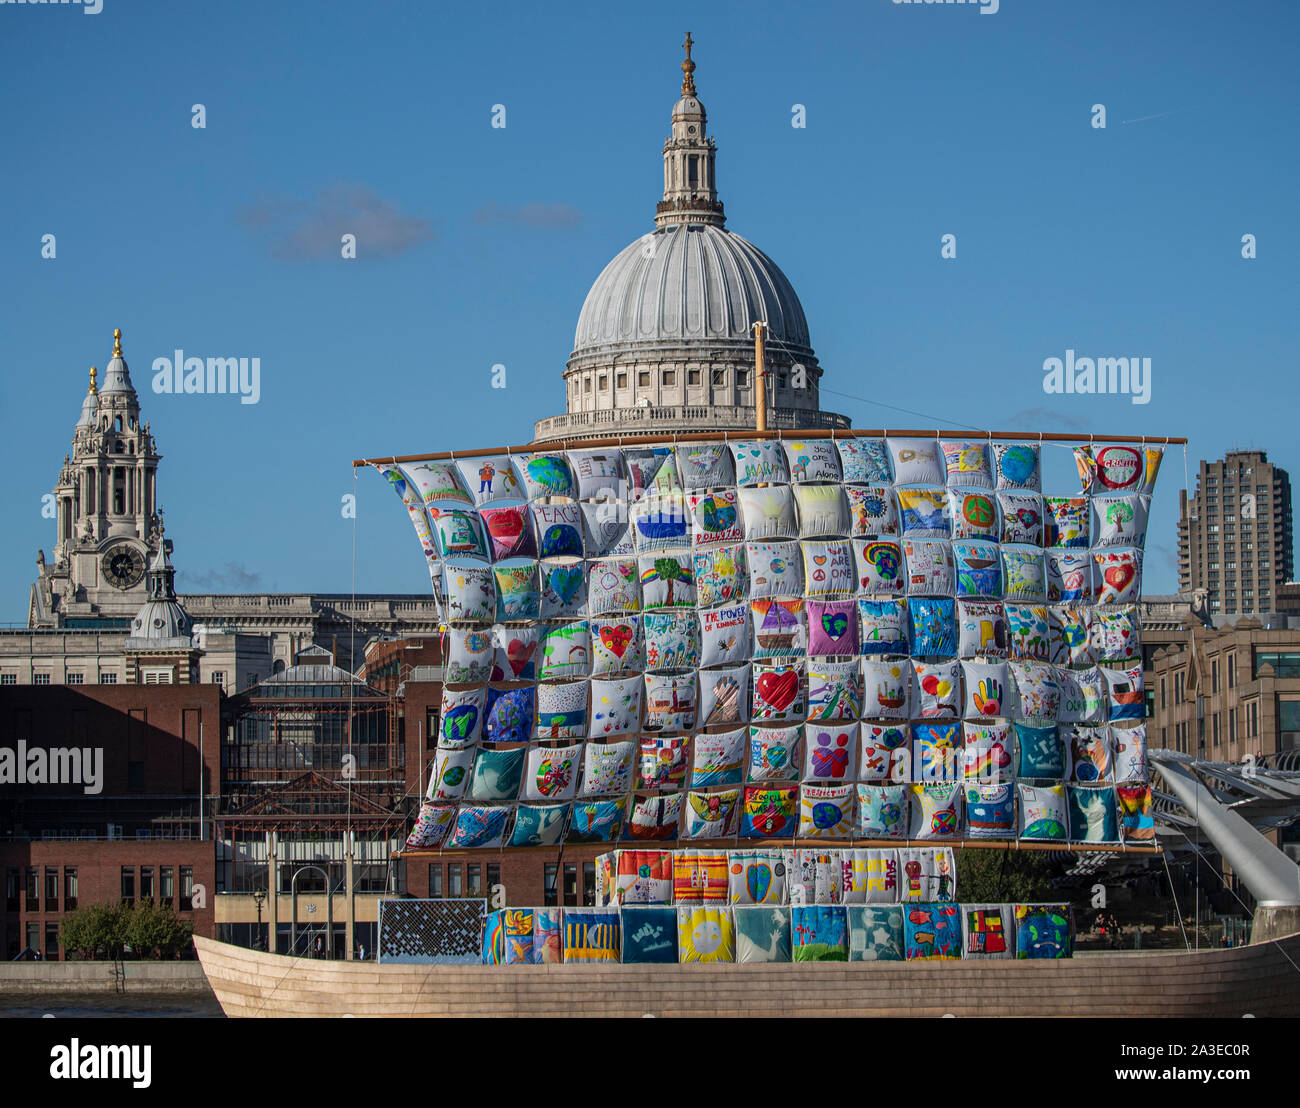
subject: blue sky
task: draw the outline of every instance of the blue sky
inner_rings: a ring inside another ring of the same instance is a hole
[[[801,297],[825,374],[823,403],[863,427],[967,425],[1007,429],[1189,436],[1189,468],[1234,446],[1260,446],[1300,477],[1293,407],[1297,361],[1297,6],[1285,2],[1001,1],[999,11],[860,0],[817,7],[765,4],[495,5],[103,2],[103,9],[0,5],[0,92],[6,105],[0,193],[0,455],[6,539],[0,549],[0,621],[23,621],[37,547],[52,548],[55,525],[39,511],[71,438],[91,363],[104,369],[116,325],[163,458],[159,486],[183,590],[350,590],[354,525],[339,509],[353,485],[352,458],[527,442],[533,419],[564,410],[561,374],[584,293],[611,256],[651,228],[670,109],[679,91],[682,32],[691,29],[729,223],[781,265]],[[401,507],[374,472],[359,473],[356,590],[425,592],[428,577]],[[179,347],[191,355],[260,357],[261,400],[153,394],[151,362]],[[1152,358],[1152,398],[1044,395],[1042,362],[1069,349],[1086,356],[1142,355]],[[1147,591],[1172,591],[1180,450],[1161,473],[1148,545]],[[1068,491],[1068,453],[1054,450],[1048,491]],[[360,227],[357,261],[339,258],[339,228]],[[940,236],[957,235],[958,258],[940,259]],[[41,235],[57,235],[57,259],[41,259]],[[493,364],[507,366],[507,389],[490,388]],[[1257,235],[1258,258],[1240,257],[1245,233]],[[1091,127],[1093,104],[1107,106],[1107,129]],[[505,104],[507,127],[491,128],[492,105]],[[190,126],[194,103],[206,106],[206,129]],[[805,105],[807,127],[791,128],[792,105]]]

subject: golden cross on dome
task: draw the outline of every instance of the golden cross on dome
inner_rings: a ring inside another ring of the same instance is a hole
[[[90,382],[88,390],[89,394],[97,394],[97,385],[96,381],[97,373],[97,367],[91,366],[89,372]]]
[[[693,73],[696,67],[691,57],[691,50],[693,43],[690,32],[688,30],[684,44],[686,58],[681,67],[685,75],[682,86],[682,96],[695,96],[696,92],[693,77]]]
[[[123,356],[121,345],[121,332],[120,328],[114,328],[114,345],[113,356],[119,358]]]

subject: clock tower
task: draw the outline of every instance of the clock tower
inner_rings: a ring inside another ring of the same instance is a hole
[[[148,423],[141,425],[139,403],[123,353],[120,329],[114,331],[114,347],[100,387],[97,368],[91,367],[89,387],[73,435],[72,452],[65,457],[53,494],[57,512],[57,531],[52,563],[47,564],[43,550],[38,555],[39,579],[32,588],[28,622],[31,627],[125,628],[147,597],[146,571],[158,547],[160,526],[156,498],[156,473],[159,457]]]

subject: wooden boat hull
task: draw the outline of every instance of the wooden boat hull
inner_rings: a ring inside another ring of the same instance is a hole
[[[369,1017],[537,1017],[904,1016],[1243,1017],[1300,1015],[1300,933],[1269,942],[1228,950],[1083,955],[1060,961],[968,961],[937,963],[819,963],[658,966],[654,965],[379,965],[369,962],[328,961],[273,955],[196,937],[194,941],[207,978],[226,1016]]]

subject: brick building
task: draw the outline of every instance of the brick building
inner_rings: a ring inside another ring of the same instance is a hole
[[[0,926],[6,959],[29,947],[46,958],[64,957],[56,939],[63,914],[78,906],[145,899],[169,903],[202,934],[212,934],[214,870],[211,818],[219,800],[221,716],[220,688],[214,686],[18,686],[0,691],[0,866],[5,876],[5,897],[0,903]]]

